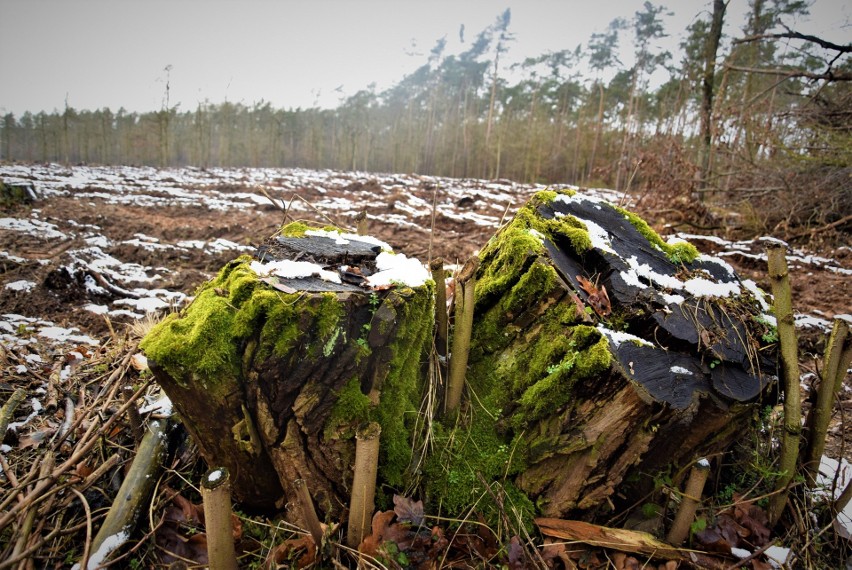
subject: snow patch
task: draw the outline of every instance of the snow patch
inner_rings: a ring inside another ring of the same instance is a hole
[[[654,345],[646,340],[634,335],[628,333],[612,330],[607,328],[602,325],[598,325],[597,329],[602,333],[614,344],[616,348],[624,342],[632,342],[644,346],[653,347]]]
[[[33,282],[25,280],[17,280],[19,281],[10,282],[5,285],[5,289],[14,291],[27,292],[31,291],[37,284]]]
[[[283,278],[303,278],[316,276],[325,281],[336,283],[342,283],[338,273],[326,270],[319,265],[314,263],[303,261],[282,260],[280,261],[262,262],[252,261],[249,268],[261,277],[275,276]]]
[[[377,272],[367,278],[367,283],[373,287],[386,287],[396,283],[400,283],[410,287],[417,287],[422,285],[431,278],[430,273],[418,259],[407,257],[403,254],[395,254],[383,251],[376,257]]]

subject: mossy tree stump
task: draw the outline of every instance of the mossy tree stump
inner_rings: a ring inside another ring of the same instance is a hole
[[[201,287],[191,305],[161,322],[142,342],[154,374],[173,402],[209,464],[225,466],[231,474],[236,499],[253,508],[275,509],[296,498],[293,481],[303,479],[324,515],[339,516],[348,503],[355,430],[364,422],[377,421],[383,430],[380,477],[389,484],[401,484],[411,458],[410,430],[419,407],[424,375],[422,366],[433,328],[434,290],[422,265],[423,278],[407,286],[398,279],[389,284],[380,269],[387,245],[368,238],[327,231],[307,231],[301,224],[285,227],[282,235],[266,241],[254,259],[245,255],[225,265],[216,278]]]
[[[774,348],[760,337],[771,338],[761,291],[740,280],[725,262],[702,256],[688,243],[666,244],[644,221],[618,207],[571,192],[544,192],[538,194],[484,247],[477,276],[475,317],[468,375],[468,395],[458,428],[443,440],[448,448],[429,465],[431,493],[452,511],[485,496],[483,481],[502,480],[509,501],[521,509],[535,505],[543,516],[588,516],[620,495],[632,493],[623,482],[632,474],[652,474],[724,448],[737,436],[750,414],[750,408],[775,378]],[[447,487],[458,489],[447,497],[437,496]]]

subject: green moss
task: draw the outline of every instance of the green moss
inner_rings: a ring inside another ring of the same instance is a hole
[[[426,285],[415,289],[404,287],[391,290],[383,300],[371,300],[371,313],[382,312],[393,316],[393,320],[402,327],[394,332],[393,341],[389,347],[382,347],[382,358],[388,357],[387,375],[382,379],[378,404],[372,403],[369,397],[361,392],[361,381],[355,377],[338,395],[326,426],[326,433],[340,432],[341,425],[345,427],[345,436],[354,437],[354,428],[363,422],[376,421],[381,425],[379,476],[382,481],[392,486],[404,486],[412,455],[412,439],[422,391],[422,366],[431,338],[434,315],[434,284],[430,281]],[[355,345],[364,351],[363,358],[371,356],[367,337],[370,327],[365,330],[365,336],[355,341]]]
[[[412,434],[420,404],[422,388],[422,368],[434,325],[434,286],[431,281],[425,286],[414,289],[402,288],[392,291],[384,303],[393,303],[397,313],[397,322],[405,326],[397,331],[394,341],[390,348],[391,356],[389,371],[382,385],[379,407],[375,410],[374,418],[382,427],[380,458],[380,474],[387,483],[394,486],[403,485],[412,456]]]
[[[179,383],[200,382],[206,389],[221,383],[228,384],[241,378],[241,348],[244,342],[255,335],[259,338],[255,359],[272,355],[287,356],[299,345],[309,346],[307,357],[317,358],[336,334],[342,309],[333,294],[308,295],[283,293],[262,284],[250,267],[251,257],[243,256],[224,266],[216,277],[199,288],[191,305],[161,322],[146,336],[141,345],[146,354]]]
[[[336,400],[325,429],[326,437],[340,436],[339,430],[343,425],[345,432],[344,436],[354,437],[356,427],[361,424],[370,421],[372,403],[369,397],[362,392],[359,377],[353,377],[336,395]]]
[[[624,215],[633,226],[653,245],[657,246],[660,250],[664,252],[671,262],[677,264],[688,264],[693,262],[699,255],[697,248],[693,245],[687,242],[679,242],[672,244],[667,243],[649,226],[647,222],[637,215],[622,208],[616,206],[616,210]]]
[[[311,228],[306,224],[302,222],[292,222],[281,227],[279,231],[279,235],[286,237],[304,237],[306,232]]]
[[[176,381],[186,383],[192,376],[207,388],[215,386],[219,378],[232,379],[240,375],[240,359],[232,334],[234,323],[239,307],[234,305],[234,300],[245,301],[257,283],[257,277],[248,267],[250,258],[242,257],[225,265],[216,278],[199,288],[192,303],[179,313],[172,314],[158,324],[142,341],[141,349]]]

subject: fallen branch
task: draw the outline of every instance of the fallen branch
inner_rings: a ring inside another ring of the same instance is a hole
[[[816,228],[810,229],[788,236],[789,240],[795,239],[806,236],[811,236],[843,225],[852,221],[852,214],[830,223]]]
[[[122,546],[129,538],[135,526],[137,518],[145,502],[152,492],[157,479],[156,474],[161,467],[163,457],[167,448],[167,438],[168,420],[154,420],[149,423],[148,429],[139,447],[135,458],[121,486],[105,519],[91,545],[92,553],[88,560],[81,560],[81,564],[75,565],[75,569],[82,567],[93,570],[103,564],[113,552]]]
[[[12,417],[16,409],[24,399],[26,396],[26,391],[18,387],[6,403],[0,409],[0,439],[1,441],[7,430]]]
[[[582,521],[547,518],[536,518],[535,522],[543,535],[564,540],[578,541],[589,545],[672,560],[685,561],[691,560],[689,555],[684,551],[657,539],[648,533],[615,528],[606,527]]]

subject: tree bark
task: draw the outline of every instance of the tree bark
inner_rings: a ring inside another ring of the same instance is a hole
[[[710,162],[712,143],[712,116],[714,92],[716,58],[720,42],[727,3],[723,0],[714,0],[712,21],[708,37],[706,39],[704,58],[704,70],[702,80],[702,99],[700,119],[700,125],[702,141],[700,167],[700,184],[705,188],[710,177]],[[703,193],[699,195],[699,199],[703,199]]]

